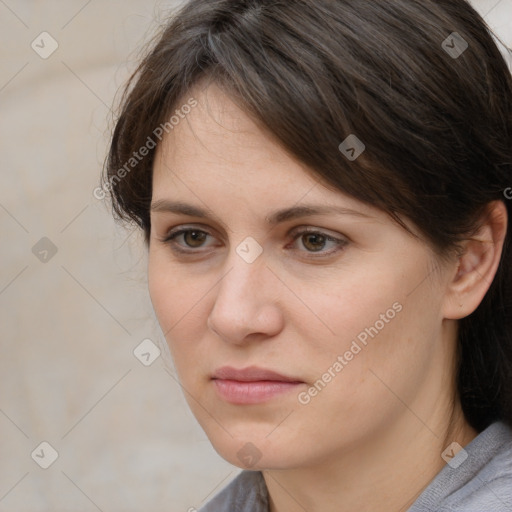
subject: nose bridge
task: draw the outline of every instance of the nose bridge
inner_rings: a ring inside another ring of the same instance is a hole
[[[278,329],[280,322],[275,303],[271,297],[276,295],[268,287],[273,285],[268,281],[270,272],[266,266],[266,260],[263,251],[258,249],[254,243],[249,240],[241,242],[238,246],[232,248],[226,264],[227,270],[219,282],[214,304],[208,319],[209,326],[219,335],[225,339],[242,341],[249,334],[253,332],[270,334]]]
[[[217,299],[229,302],[243,301],[239,305],[246,308],[253,302],[258,302],[265,290],[263,284],[265,279],[264,275],[267,271],[265,257],[262,250],[257,255],[255,251],[256,247],[252,244],[244,241],[233,248],[227,262],[228,271],[220,281]]]

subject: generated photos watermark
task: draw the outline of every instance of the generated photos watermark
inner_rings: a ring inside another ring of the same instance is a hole
[[[403,307],[399,302],[395,302],[385,313],[381,313],[378,320],[370,327],[364,329],[353,339],[349,350],[345,351],[343,355],[339,355],[333,363],[317,381],[305,391],[300,392],[297,397],[300,404],[306,405],[326,387],[349,363],[358,354],[368,345],[369,336],[373,339],[391,320],[395,318],[396,314],[402,311]]]
[[[108,181],[101,186],[94,189],[93,194],[96,199],[103,200],[113,187],[129,174],[157,145],[162,139],[165,133],[170,133],[198,104],[197,100],[191,96],[186,103],[176,110],[169,120],[161,124],[153,130],[152,135],[148,136],[145,143],[138,150],[133,152],[132,155],[124,165],[117,171],[115,175],[110,177]]]

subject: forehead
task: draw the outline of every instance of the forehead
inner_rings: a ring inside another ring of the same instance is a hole
[[[158,149],[167,161],[173,161],[183,163],[188,160],[202,160],[218,166],[241,165],[250,168],[260,159],[271,160],[277,163],[293,160],[273,139],[271,135],[266,132],[243,110],[238,106],[215,84],[210,84],[206,87],[195,86],[177,105],[175,111],[192,98],[196,101],[196,105],[166,134]]]
[[[238,216],[265,224],[272,216],[277,219],[277,213],[306,205],[318,210],[326,207],[356,211],[362,215],[339,216],[357,223],[385,225],[396,224],[386,212],[348,195],[328,182],[312,169],[289,153],[264,129],[215,84],[210,84],[206,87],[196,86],[189,91],[175,109],[193,99],[195,105],[163,139],[158,146],[153,168],[152,204],[159,202],[183,202],[219,219],[225,224]],[[410,220],[400,216],[405,225],[421,239],[420,233]]]
[[[261,189],[266,194],[276,191],[289,194],[297,200],[301,196],[318,187],[321,177],[287,152],[245,112],[239,107],[214,83],[205,88],[197,86],[189,91],[184,100],[178,103],[177,109],[191,97],[198,102],[163,139],[157,149],[154,167],[154,189],[173,187],[181,180],[201,188],[207,187],[211,190],[240,190],[247,186],[255,193]],[[329,191],[334,198],[339,198],[340,191]]]
[[[358,222],[368,222],[370,218],[375,222],[386,224],[391,221],[386,213],[342,192],[288,152],[264,129],[215,84],[210,84],[206,87],[199,85],[191,89],[177,105],[175,111],[192,99],[198,102],[163,139],[162,143],[158,145],[153,172],[153,204],[158,201],[183,201],[206,210],[246,212],[264,218],[271,212],[304,205],[341,207],[361,212],[361,217],[351,217]]]

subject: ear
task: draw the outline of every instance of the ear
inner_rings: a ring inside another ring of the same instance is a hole
[[[481,226],[478,232],[471,238],[464,242],[464,252],[454,263],[449,275],[443,308],[444,318],[449,319],[459,319],[470,315],[479,305],[491,285],[499,265],[507,229],[508,214],[505,205],[500,199],[489,203],[486,212],[481,220]]]

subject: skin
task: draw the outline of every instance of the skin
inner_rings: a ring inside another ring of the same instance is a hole
[[[207,219],[165,211],[152,211],[148,267],[149,291],[156,315],[167,340],[189,406],[218,453],[235,466],[246,467],[236,453],[250,441],[256,448],[257,461],[250,469],[262,470],[270,496],[270,512],[390,511],[405,510],[445,464],[440,454],[453,440],[464,446],[477,435],[464,419],[454,392],[454,353],[458,319],[470,314],[479,304],[496,273],[507,224],[506,210],[502,202],[495,202],[488,221],[472,240],[465,244],[466,254],[441,262],[426,243],[411,236],[379,210],[323,185],[311,170],[293,158],[214,85],[189,91],[200,103],[159,145],[154,166],[152,205],[163,200],[178,201],[209,210]],[[271,369],[305,382],[297,389],[261,404],[233,405],[221,399],[210,378],[215,369],[225,365],[241,368],[253,365]],[[347,351],[358,334],[374,324],[396,302],[403,307],[306,405],[299,402],[296,393],[306,391]],[[265,219],[272,211],[305,203],[348,207],[369,217],[334,213],[301,217],[270,226]],[[264,249],[254,262],[248,264],[235,249],[249,235]],[[180,226],[208,233],[198,241],[190,236],[178,236],[171,245],[162,241],[170,230]],[[344,246],[322,239],[293,235],[304,227],[347,241]],[[177,252],[176,247],[191,251],[186,255]]]

